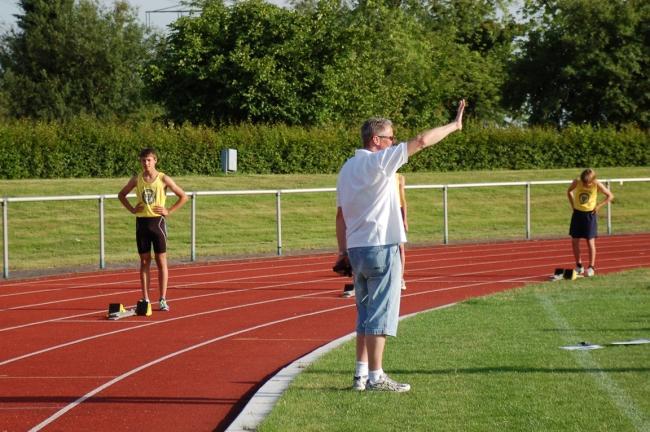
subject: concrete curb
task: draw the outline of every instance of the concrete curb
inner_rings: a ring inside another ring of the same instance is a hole
[[[286,390],[297,375],[323,355],[336,348],[348,341],[354,339],[356,332],[352,332],[326,344],[298,359],[281,370],[264,384],[254,395],[234,421],[227,427],[226,432],[248,432],[257,430],[258,426],[271,411],[281,396]],[[453,306],[458,303],[448,304],[402,316],[399,321],[423,313],[443,309]]]

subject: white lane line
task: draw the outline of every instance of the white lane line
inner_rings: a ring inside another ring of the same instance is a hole
[[[220,336],[185,348],[171,353],[130,370],[120,375],[100,386],[92,390],[47,418],[29,430],[35,432],[40,430],[47,426],[66,413],[95,395],[121,381],[143,370],[177,356],[234,336],[279,324],[311,316],[319,315],[356,306],[353,304],[347,304],[347,305],[311,312],[261,324],[243,329]]]
[[[5,375],[0,377],[0,379],[19,379],[23,380],[24,379],[103,379],[114,378],[114,375],[106,376],[103,375],[99,376],[9,376]]]
[[[254,276],[248,276],[222,280],[220,281],[204,281],[181,284],[173,288],[185,288],[208,284],[221,283],[226,283],[240,281],[249,281],[257,279],[312,273],[319,273],[325,269],[318,269],[316,270],[303,270],[295,272],[289,272],[278,274],[269,274]],[[16,306],[4,309],[0,309],[0,312],[7,311],[24,309],[32,307],[37,307],[60,303],[104,297],[140,291],[136,289],[127,291],[106,293],[97,295],[71,298],[47,302]],[[481,254],[482,264],[491,264],[503,261],[496,261],[486,262],[485,259],[495,257],[512,256],[512,250],[504,253]],[[426,268],[427,270],[434,269],[440,269],[466,266],[466,264],[459,264],[448,266],[442,266]],[[413,264],[417,264],[425,262],[429,262],[429,260],[419,261],[414,261],[411,259],[408,263]],[[566,253],[563,255],[555,255],[556,258],[567,257],[571,257],[571,254]],[[628,252],[645,252],[646,248],[631,251],[625,250]],[[545,254],[556,251],[545,248]],[[112,283],[100,283],[102,282],[93,285],[109,285]],[[517,258],[518,262],[529,258]],[[538,251],[527,251],[527,253],[538,253]],[[601,254],[603,253],[605,248],[601,247]],[[443,261],[451,259],[447,256]],[[112,282],[115,283],[124,283],[122,282]],[[567,249],[563,247],[562,250]]]
[[[444,255],[444,259],[452,259],[452,255],[458,254],[464,257],[470,252],[482,252],[479,246],[484,245],[496,250],[504,249],[508,252],[518,251],[533,252],[536,247],[561,246],[565,245],[565,240],[553,239],[551,240],[537,240],[527,241],[519,240],[510,242],[478,243],[459,245],[443,245],[431,247],[414,247],[409,254],[418,257],[423,257],[427,256],[432,258],[438,255]],[[238,273],[244,270],[240,267],[235,269],[221,269],[225,266],[241,266],[247,264],[252,265],[269,262],[282,262],[299,260],[297,264],[280,265],[265,267],[256,267],[255,270],[276,270],[281,268],[304,267],[304,260],[314,259],[316,261],[307,265],[316,265],[331,261],[331,254],[311,256],[299,256],[283,258],[273,258],[269,260],[255,260],[236,262],[218,262],[204,266],[176,267],[170,277],[172,281],[177,277],[185,280],[189,277],[230,273]],[[139,277],[110,283],[101,283],[77,285],[52,289],[6,294],[0,294],[0,297],[7,296],[22,295],[31,293],[91,288],[95,286],[129,283],[138,283]],[[634,237],[633,242],[622,236],[613,238],[607,237],[599,248],[605,252],[610,245],[631,245],[637,243],[641,245],[648,244],[641,236]],[[57,281],[68,281],[78,279],[96,278],[100,276],[123,275],[131,276],[131,272],[107,274],[95,273],[88,275],[57,279],[46,279],[33,281],[17,282],[17,284],[50,283]],[[219,268],[215,271],[194,272],[198,269]],[[189,269],[190,273],[183,273]],[[4,286],[11,288],[8,284]]]
[[[164,320],[142,324],[83,338],[57,345],[20,356],[8,359],[0,363],[0,366],[6,364],[19,360],[86,341],[122,332],[133,330],[153,324],[166,323],[170,320]],[[528,277],[509,280],[483,281],[477,284],[461,285],[461,287],[476,286],[494,283],[518,282],[522,280],[539,278],[545,275],[534,275]],[[468,272],[459,274],[458,276],[463,276],[506,271],[514,269],[509,269],[496,269],[488,272],[484,271]],[[428,282],[443,278],[446,276],[433,276],[411,280],[411,282]],[[318,280],[311,280],[306,282],[302,281],[286,284],[278,284],[272,287],[294,285],[319,282]],[[524,267],[515,267],[518,269],[529,269],[542,267],[546,267],[546,264]],[[223,292],[216,293],[202,294],[194,297],[205,297],[223,294]],[[425,294],[437,291],[443,291],[446,289],[437,289],[435,290],[420,291],[420,293]],[[246,291],[258,289],[268,289],[270,286],[241,290],[239,291]],[[323,294],[323,292],[315,292],[305,296],[315,296]],[[280,299],[277,301],[282,301],[291,298],[299,298],[304,296],[295,296]],[[331,278],[320,280],[322,282],[332,282]],[[405,296],[418,295],[418,293],[410,293]],[[171,320],[183,319],[185,317],[176,317]],[[184,316],[187,317],[199,316],[195,314]],[[456,289],[454,286],[449,289]],[[242,308],[248,305],[241,305]],[[609,259],[613,261],[618,259]],[[229,310],[228,308],[223,310]]]
[[[583,368],[584,372],[591,376],[594,380],[609,397],[618,409],[634,426],[637,431],[642,432],[650,431],[650,421],[645,414],[636,404],[626,391],[615,382],[608,373],[604,372],[602,368],[589,351],[571,351],[576,362]],[[544,309],[547,315],[556,326],[562,330],[561,336],[565,341],[565,343],[575,343],[576,340],[581,340],[576,331],[568,322],[556,308],[551,298],[540,293],[536,293],[536,297]]]

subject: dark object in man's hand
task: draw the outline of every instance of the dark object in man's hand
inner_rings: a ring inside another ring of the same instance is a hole
[[[348,256],[341,256],[336,262],[332,269],[336,273],[342,276],[352,277],[352,270]]]

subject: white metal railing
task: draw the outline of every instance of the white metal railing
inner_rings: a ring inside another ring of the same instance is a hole
[[[6,197],[2,198],[3,256],[3,276],[6,280],[9,276],[9,203],[22,202],[97,200],[99,217],[99,268],[105,269],[105,199],[118,199],[118,194],[106,194],[104,195],[86,195],[15,197]],[[336,188],[310,188],[312,189],[246,190],[216,191],[199,191],[186,193],[191,198],[190,213],[190,261],[196,261],[196,201],[199,196],[258,195],[276,195],[276,233],[277,255],[282,255],[282,216],[281,195],[286,194],[317,193],[330,193],[335,192]],[[538,185],[551,185],[570,184],[572,180],[551,180],[547,181],[533,181],[444,184],[406,185],[407,189],[430,189],[442,191],[443,219],[443,244],[449,244],[448,219],[448,190],[453,189],[492,187],[512,187],[517,186],[525,188],[525,239],[531,239],[531,186]],[[614,178],[602,181],[610,188],[612,183],[650,182],[650,178]],[[612,234],[611,204],[607,204],[607,233]],[[136,197],[133,193],[127,197]],[[174,196],[172,192],[168,196]]]

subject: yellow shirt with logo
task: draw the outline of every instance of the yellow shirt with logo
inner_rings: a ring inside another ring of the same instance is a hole
[[[597,204],[597,188],[596,181],[592,182],[591,186],[585,186],[582,181],[578,178],[576,187],[573,191],[574,201],[574,208],[581,211],[586,212],[590,212],[594,210]]]
[[[154,212],[152,207],[159,206],[165,207],[166,195],[165,184],[163,183],[164,173],[160,172],[152,182],[145,181],[142,173],[138,175],[136,188],[137,200],[137,204],[143,204],[143,210],[136,212],[136,217],[160,217],[161,215]]]

